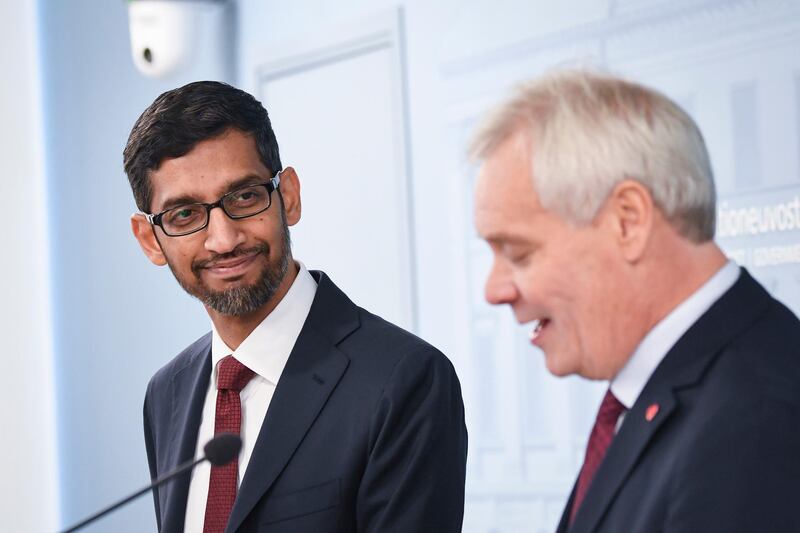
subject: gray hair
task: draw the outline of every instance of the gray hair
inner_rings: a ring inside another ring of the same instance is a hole
[[[532,178],[542,206],[577,224],[586,224],[596,216],[617,183],[626,179],[636,180],[649,190],[656,205],[681,235],[696,243],[714,239],[716,195],[709,158],[701,132],[689,115],[664,95],[640,85],[602,74],[575,70],[556,72],[520,86],[511,98],[489,116],[474,138],[470,152],[475,159],[484,159],[517,131],[526,134],[532,150]]]

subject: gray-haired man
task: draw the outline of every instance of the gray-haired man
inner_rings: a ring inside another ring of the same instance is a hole
[[[543,350],[548,370],[559,376],[574,374],[610,383],[587,447],[586,458],[558,529],[562,532],[707,532],[800,531],[800,515],[796,510],[800,473],[800,324],[794,314],[775,300],[745,270],[728,260],[714,242],[715,192],[707,151],[698,128],[684,111],[656,91],[611,77],[581,72],[564,72],[551,75],[523,87],[488,120],[476,139],[472,151],[483,161],[476,193],[476,228],[492,249],[494,261],[486,286],[487,301],[511,306],[519,323],[531,323],[531,343]]]

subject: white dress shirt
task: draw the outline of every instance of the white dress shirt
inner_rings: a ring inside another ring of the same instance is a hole
[[[740,269],[733,261],[729,261],[701,287],[652,328],[638,346],[626,364],[610,383],[610,390],[628,411],[633,406],[652,374],[669,351],[686,332],[725,292],[733,286],[740,274]],[[622,422],[624,413],[616,425],[618,430]]]
[[[212,323],[212,373],[205,399],[197,440],[196,457],[202,456],[203,446],[214,434],[218,365],[221,359],[230,354],[256,374],[240,393],[242,412],[241,436],[243,444],[239,457],[239,484],[244,475],[263,421],[281,375],[309,312],[317,289],[316,282],[303,264],[298,262],[299,271],[290,289],[274,310],[255,328],[236,350],[231,350],[221,338]],[[185,518],[185,533],[202,533],[208,492],[211,465],[205,461],[194,469],[191,476]]]

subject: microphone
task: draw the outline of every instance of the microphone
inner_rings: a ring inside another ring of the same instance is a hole
[[[241,439],[239,435],[232,433],[221,433],[208,441],[204,446],[204,450],[205,458],[214,466],[223,466],[229,463],[237,457],[242,445]]]
[[[203,446],[204,456],[198,459],[188,461],[152,481],[152,483],[119,501],[107,507],[65,530],[60,533],[70,533],[79,530],[100,518],[135,499],[147,492],[166,483],[181,474],[191,470],[200,463],[207,460],[214,466],[224,466],[238,456],[242,443],[240,436],[232,433],[221,433],[210,440]]]

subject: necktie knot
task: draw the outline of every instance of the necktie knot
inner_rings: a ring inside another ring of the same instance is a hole
[[[615,426],[619,417],[626,408],[615,396],[609,387],[602,401],[598,412],[597,419],[599,423]]]
[[[230,390],[238,393],[245,387],[255,374],[253,371],[238,361],[231,355],[225,357],[221,360],[218,368],[217,385],[218,390]]]

